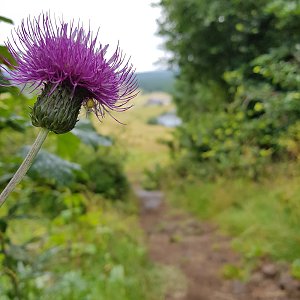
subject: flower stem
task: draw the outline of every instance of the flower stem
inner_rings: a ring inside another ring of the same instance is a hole
[[[32,164],[34,159],[39,151],[49,132],[49,130],[44,128],[41,128],[37,137],[30,150],[22,163],[8,184],[5,188],[0,195],[0,207],[2,206],[9,194],[13,191],[16,186],[23,178],[29,169]]]

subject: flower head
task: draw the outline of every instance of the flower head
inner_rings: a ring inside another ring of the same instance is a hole
[[[11,81],[15,84],[31,84],[35,89],[43,85],[43,93],[39,96],[32,113],[32,119],[33,125],[47,128],[57,133],[61,133],[71,130],[75,125],[78,115],[81,106],[84,105],[99,117],[103,117],[105,112],[112,110],[123,111],[129,108],[127,104],[136,94],[137,84],[133,68],[129,61],[125,61],[125,57],[118,46],[112,56],[106,59],[108,47],[98,43],[98,32],[95,37],[89,29],[86,33],[80,25],[73,22],[68,24],[62,20],[52,20],[49,14],[41,14],[36,18],[23,20],[21,24],[15,31],[15,36],[7,43],[7,47],[17,63],[14,69],[7,70]],[[74,106],[77,116],[70,116],[70,106]],[[61,119],[55,119],[59,114]],[[72,124],[68,124],[72,118]],[[65,126],[61,126],[65,122]]]

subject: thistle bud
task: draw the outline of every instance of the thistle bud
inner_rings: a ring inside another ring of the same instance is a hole
[[[56,87],[51,84],[46,84],[40,96],[38,96],[37,100],[32,110],[31,116],[32,124],[37,127],[42,127],[54,132],[58,134],[66,133],[74,128],[78,119],[78,115],[83,101],[84,101],[85,97],[84,93],[82,89],[78,89],[74,92],[72,88],[66,84],[61,84]]]

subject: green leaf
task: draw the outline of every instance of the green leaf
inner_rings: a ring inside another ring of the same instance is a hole
[[[24,132],[27,127],[28,127],[29,123],[23,118],[19,116],[14,115],[10,115],[7,117],[1,117],[1,111],[0,114],[0,132],[2,129],[9,128],[19,132]]]
[[[0,22],[5,22],[6,23],[13,24],[13,21],[11,19],[1,16],[0,17]]]
[[[78,150],[78,147],[80,143],[80,139],[74,135],[70,132],[67,132],[69,133],[57,135],[57,151],[58,155],[62,156],[62,157],[71,159],[75,155]]]
[[[6,61],[5,62],[5,58],[10,64],[15,65],[16,63],[16,62],[8,50],[6,46],[2,46],[1,44],[0,49],[0,63],[3,64],[8,65]]]
[[[44,150],[41,150],[37,156],[34,162],[29,171],[28,175],[35,180],[41,179],[43,180],[47,180],[61,186],[70,184],[75,180],[76,176],[76,172],[81,171],[81,166],[75,163],[70,162],[63,159],[59,157]],[[21,151],[21,155],[24,157],[28,152],[30,148],[29,146],[24,146]]]
[[[111,146],[112,144],[112,140],[108,137],[99,134],[95,129],[89,120],[80,120],[77,124],[75,128],[71,131],[72,134],[79,138],[82,142],[95,148],[96,149],[100,146]]]

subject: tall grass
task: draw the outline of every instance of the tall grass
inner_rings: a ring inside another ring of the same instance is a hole
[[[274,259],[291,262],[300,258],[300,178],[299,174],[290,177],[281,172],[279,167],[274,169],[274,174],[273,178],[265,179],[263,181],[257,182],[245,178],[235,179],[220,178],[214,182],[210,182],[196,180],[171,180],[166,190],[169,197],[174,204],[183,206],[202,219],[210,219],[217,223],[224,232],[234,237],[233,244],[234,248],[243,253],[246,258],[250,258],[264,256],[269,256]],[[293,167],[295,171],[299,170],[299,165]]]

